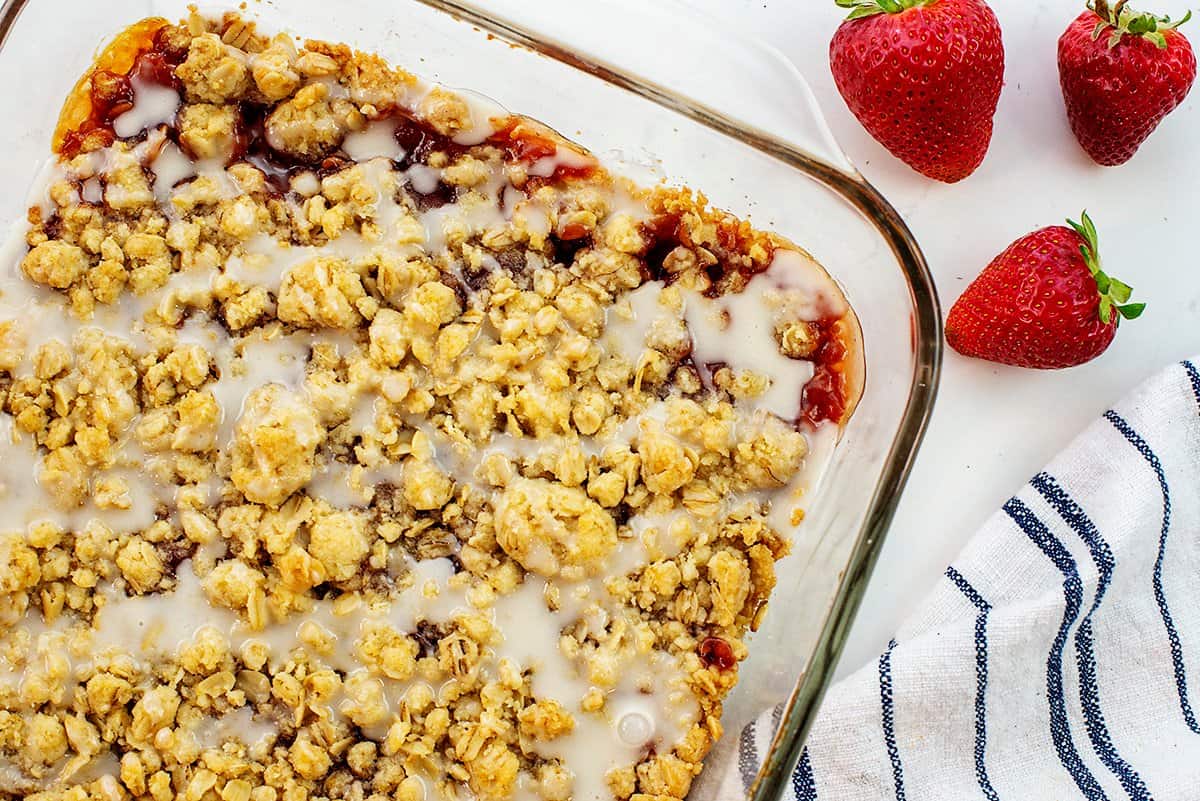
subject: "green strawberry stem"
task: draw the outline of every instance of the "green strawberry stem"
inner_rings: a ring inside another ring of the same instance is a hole
[[[937,0],[835,0],[837,6],[852,10],[846,19],[851,20],[859,19],[885,13],[893,14],[902,12],[916,7],[925,6],[937,2]]]
[[[1117,279],[1111,277],[1102,270],[1099,256],[1098,231],[1085,210],[1079,223],[1068,219],[1068,224],[1085,240],[1085,244],[1080,245],[1080,251],[1091,274],[1095,279],[1100,297],[1099,316],[1102,322],[1107,325],[1112,321],[1112,313],[1115,308],[1122,319],[1134,320],[1141,316],[1147,307],[1145,303],[1129,303],[1133,291],[1132,287]]]
[[[1088,0],[1087,5],[1100,19],[1093,33],[1093,40],[1097,41],[1108,31],[1112,29],[1107,43],[1110,49],[1116,47],[1125,35],[1141,37],[1151,42],[1161,49],[1166,49],[1168,45],[1164,32],[1177,29],[1191,19],[1192,13],[1190,9],[1182,19],[1173,22],[1169,16],[1159,16],[1146,12],[1137,12],[1128,6],[1129,0],[1118,0],[1113,6],[1106,0]]]

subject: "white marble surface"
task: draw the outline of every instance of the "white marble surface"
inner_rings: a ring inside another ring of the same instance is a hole
[[[948,353],[940,398],[933,422],[841,663],[841,676],[872,660],[981,523],[1075,436],[1127,390],[1172,361],[1200,354],[1200,259],[1196,259],[1193,226],[1200,209],[1200,152],[1195,145],[1200,129],[1200,90],[1169,118],[1131,163],[1115,170],[1094,166],[1079,148],[1067,125],[1057,78],[1056,39],[1083,6],[1082,0],[995,0],[1004,33],[1008,67],[991,152],[979,172],[958,186],[944,186],[924,179],[893,158],[861,129],[840,99],[828,68],[828,42],[844,13],[830,0],[687,0],[699,9],[729,18],[783,50],[808,78],[839,142],[859,168],[903,214],[926,252],[946,309],[988,261],[1020,235],[1088,209],[1101,231],[1102,256],[1109,271],[1130,283],[1150,306],[1145,318],[1123,327],[1113,348],[1097,362],[1068,372],[1040,373],[994,366]],[[1185,0],[1158,0],[1150,5],[1178,15],[1186,9]],[[1200,24],[1191,31],[1200,43]]]

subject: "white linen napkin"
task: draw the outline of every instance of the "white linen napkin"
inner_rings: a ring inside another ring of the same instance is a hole
[[[1193,801],[1200,798],[1200,372],[1196,361],[1170,367],[1109,412],[1009,502],[983,528],[879,659],[830,689],[784,801],[857,801],[1084,800]],[[738,765],[724,777],[719,799],[741,799],[770,743],[779,716],[768,712],[741,734]]]

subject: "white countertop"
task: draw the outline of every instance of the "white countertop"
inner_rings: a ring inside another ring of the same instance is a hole
[[[1165,123],[1130,164],[1110,170],[1094,166],[1079,148],[1066,124],[1056,66],[1056,39],[1083,6],[1082,0],[993,0],[1004,30],[1008,68],[991,151],[981,170],[961,184],[947,187],[923,178],[892,157],[861,128],[838,96],[828,66],[828,42],[845,13],[830,0],[687,0],[696,7],[729,18],[783,50],[808,78],[839,142],[861,171],[890,199],[911,226],[928,259],[946,309],[982,268],[1018,236],[1077,215],[1086,207],[1100,228],[1102,257],[1109,272],[1130,283],[1150,306],[1144,319],[1123,326],[1112,349],[1095,363],[1070,371],[1045,373],[1000,367],[948,353],[937,410],[840,666],[842,676],[873,659],[983,521],[1120,396],[1170,362],[1200,354],[1200,265],[1191,228],[1200,211],[1199,90]],[[1154,0],[1154,9],[1179,16],[1187,6],[1186,0]],[[1184,28],[1200,44],[1200,23]]]

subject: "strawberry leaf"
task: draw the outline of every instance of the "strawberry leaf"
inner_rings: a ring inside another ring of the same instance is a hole
[[[902,12],[914,7],[927,5],[935,0],[835,0],[836,5],[841,8],[850,9],[850,13],[847,17],[847,21],[862,19],[886,13],[893,14]]]
[[[1081,215],[1082,223],[1089,245],[1094,252],[1098,252],[1098,232],[1092,220],[1085,210]]]
[[[1080,245],[1079,250],[1090,273],[1094,276],[1098,276],[1100,272],[1099,267],[1093,256],[1092,251],[1085,245]]]
[[[1146,307],[1144,303],[1128,304],[1134,290],[1123,281],[1111,277],[1102,269],[1099,253],[1099,235],[1094,223],[1085,210],[1079,221],[1067,220],[1068,223],[1083,241],[1079,246],[1079,251],[1088,270],[1095,280],[1099,299],[1099,318],[1106,326],[1112,322],[1115,308],[1123,319],[1131,320],[1136,319],[1142,315]]]
[[[1132,294],[1132,288],[1126,284],[1117,279],[1110,279],[1111,290],[1110,293],[1113,299],[1117,303],[1126,303],[1130,298]]]
[[[1129,19],[1126,25],[1128,33],[1138,35],[1146,34],[1157,30],[1157,21],[1147,16],[1142,16]]]
[[[1084,241],[1080,246],[1080,251],[1091,274],[1095,276],[1101,273],[1099,257],[1098,232],[1093,222],[1085,210],[1082,214],[1080,223],[1069,219],[1067,222]]]
[[[1169,43],[1164,32],[1175,30],[1190,20],[1192,15],[1190,9],[1179,21],[1172,21],[1169,16],[1159,16],[1146,12],[1139,12],[1129,7],[1128,0],[1122,0],[1110,6],[1107,0],[1089,0],[1087,6],[1100,18],[1092,35],[1093,41],[1098,41],[1106,30],[1112,29],[1107,41],[1107,46],[1111,49],[1119,45],[1125,35],[1146,39],[1160,49],[1168,49]]]

